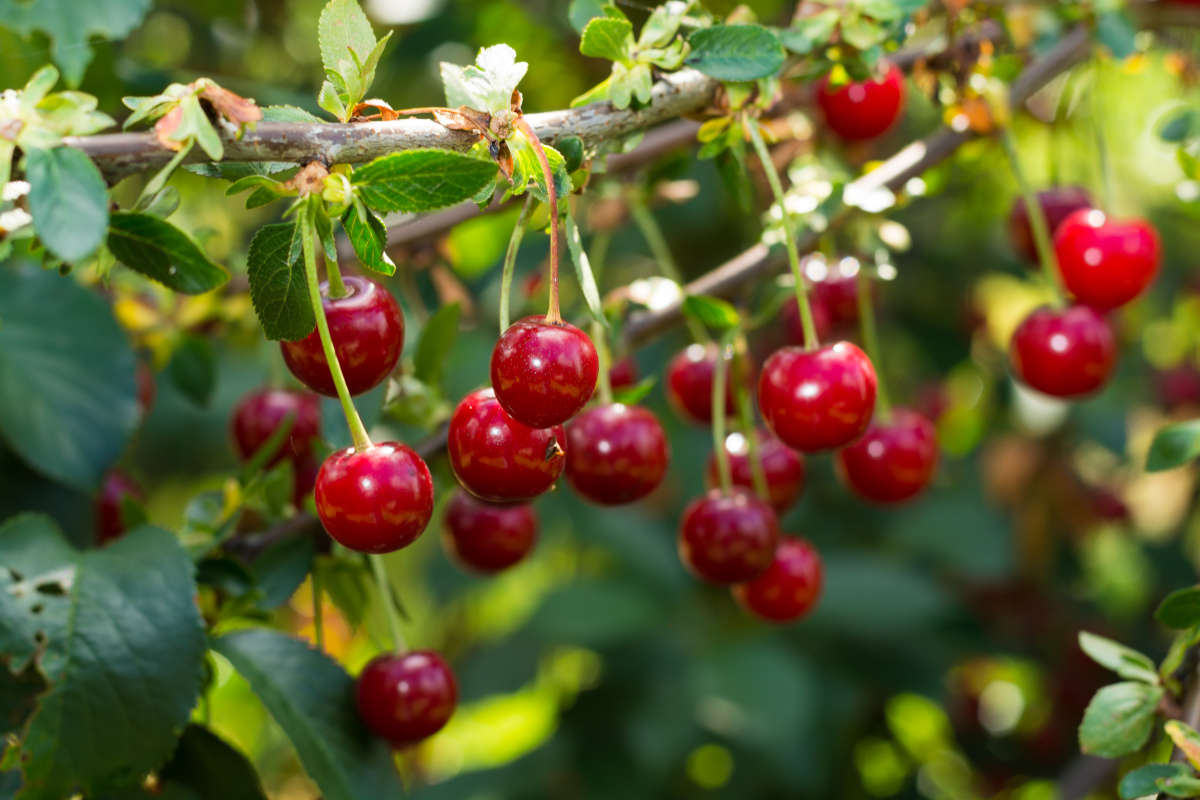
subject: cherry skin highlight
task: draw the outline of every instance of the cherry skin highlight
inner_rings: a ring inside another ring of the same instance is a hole
[[[823,569],[819,554],[810,543],[802,539],[785,536],[780,539],[769,567],[759,576],[749,582],[738,584],[732,588],[733,595],[746,610],[763,620],[779,623],[794,621],[808,614],[818,603],[823,584]]]
[[[1037,192],[1036,197],[1046,219],[1049,234],[1052,238],[1064,220],[1076,211],[1093,208],[1093,202],[1088,192],[1080,186],[1060,186]],[[1017,198],[1014,202],[1009,218],[1009,233],[1014,248],[1023,259],[1033,265],[1038,265],[1039,259],[1027,207],[1022,196]]]
[[[768,431],[761,429],[758,433],[759,455],[768,489],[768,502],[776,512],[781,514],[793,505],[802,493],[805,484],[806,470],[803,456],[785,445]],[[737,433],[726,436],[725,449],[729,460],[733,485],[754,492],[753,472],[749,452],[749,443],[744,435]],[[717,488],[719,484],[719,472],[715,453],[709,456],[706,473],[706,481],[709,488]]]
[[[512,418],[532,428],[547,428],[561,424],[576,414],[590,399],[595,390],[599,367],[598,355],[589,337],[580,329],[567,323],[553,324],[538,316],[530,316],[515,322],[502,334],[493,351],[491,361],[491,379],[497,400]]]
[[[338,298],[329,298],[327,281],[320,285],[324,310],[335,352],[351,395],[361,394],[377,386],[391,373],[399,359],[404,345],[405,325],[400,307],[386,288],[365,278],[347,275],[343,280],[349,294]],[[281,342],[281,349],[285,362],[294,376],[311,389],[326,396],[336,396],[336,389],[321,344],[318,331],[314,330],[302,340]]]
[[[858,280],[857,275],[859,266],[856,260],[847,258],[830,260],[817,256],[810,256],[805,271],[809,278],[810,295],[817,303],[828,311],[832,325],[855,325],[859,321]]]
[[[666,394],[672,406],[680,416],[689,421],[701,424],[710,424],[712,416],[712,391],[718,348],[716,344],[711,343],[706,345],[692,344],[676,355],[668,365],[666,377]],[[737,379],[733,360],[726,363],[725,412],[728,417],[736,412],[735,389]],[[745,376],[745,380],[750,381],[753,376]]]
[[[860,438],[837,452],[836,459],[839,476],[854,493],[867,500],[879,503],[897,503],[914,497],[930,482],[936,469],[939,453],[935,426],[927,418],[910,409],[896,408],[886,422],[876,419]]]
[[[691,503],[684,511],[681,521],[678,540],[679,555],[685,566],[698,577],[711,583],[726,584],[745,582],[759,575],[770,565],[779,535],[777,519],[771,507],[748,492],[736,490],[729,494],[714,489]]]
[[[561,426],[543,429],[530,428],[509,416],[500,405],[492,389],[486,387],[467,395],[458,405],[449,422],[447,448],[451,466],[460,484],[479,499],[495,503],[525,502],[550,489],[562,472],[566,445],[565,435]]]
[[[654,414],[645,408],[614,403],[596,406],[583,412],[567,428],[566,476],[575,491],[589,501],[603,505],[617,505],[634,502],[646,496],[660,484],[668,466],[669,446],[661,426]]]
[[[377,656],[364,667],[356,683],[356,703],[359,715],[369,730],[396,748],[402,748],[416,743],[431,736],[443,728],[453,714],[457,701],[457,685],[451,669],[439,654],[431,651],[413,651],[402,654],[387,653]]]
[[[352,447],[333,453],[322,464],[316,480],[315,499],[318,516],[331,537],[347,548],[364,553],[387,553],[407,546],[423,532],[432,515],[434,498],[432,479],[426,463],[412,450],[399,442],[385,442],[372,445],[360,452]]]
[[[1064,398],[1078,397],[1095,391],[1105,384],[1116,363],[1116,344],[1114,335],[1107,321],[1094,310],[1086,306],[1074,306],[1059,310],[1043,307],[1032,312],[1018,327],[1012,339],[1010,355],[1014,372],[1026,385],[1044,394]]]
[[[445,528],[443,543],[448,554],[459,563],[472,570],[483,573],[495,573],[518,563],[531,551],[537,539],[538,519],[530,505],[494,505],[478,500],[465,491],[455,493],[447,505],[444,518]]]
[[[105,474],[98,493],[93,503],[93,511],[96,543],[101,545],[118,538],[126,532],[126,526],[122,516],[122,503],[127,498],[139,502],[145,501],[144,490],[128,475],[115,467]]]
[[[888,130],[900,116],[905,98],[903,75],[895,65],[889,65],[883,77],[831,87],[827,75],[818,83],[817,100],[828,126],[843,139],[855,141],[875,138]]]
[[[1079,302],[1103,312],[1124,305],[1142,294],[1157,274],[1161,257],[1161,246],[1157,231],[1145,220],[1114,220],[1098,210],[1089,209],[1074,212],[1059,226],[1054,239],[1054,246],[1064,286]]]
[[[805,453],[810,453],[842,446],[856,438],[868,427],[874,408],[877,386],[875,371],[869,359],[861,349],[846,341],[809,351],[798,347],[785,347],[775,352],[764,365],[759,382],[759,405],[768,427],[787,446]]]

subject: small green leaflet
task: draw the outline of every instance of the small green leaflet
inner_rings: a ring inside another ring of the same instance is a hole
[[[719,298],[702,295],[689,295],[684,298],[682,309],[684,314],[697,320],[708,327],[723,331],[736,327],[740,321],[740,317],[736,309],[728,302]]]
[[[37,234],[48,250],[62,261],[72,262],[90,255],[102,243],[108,223],[108,193],[103,178],[94,163],[81,151],[66,146],[48,149],[32,149],[25,154],[25,175],[30,185],[28,197],[29,208]]]
[[[1152,443],[1147,457],[1146,470],[1150,472],[1162,471],[1178,467],[1200,456],[1200,419],[1170,424],[1159,430]]]
[[[0,0],[0,20],[4,20],[4,26],[26,35],[36,30],[45,32],[52,42],[51,55],[62,70],[67,83],[74,86],[79,84],[93,55],[89,41],[94,35],[110,42],[120,40],[138,26],[151,6],[151,0],[107,0],[103,2],[78,2],[74,0]]]
[[[1162,687],[1139,682],[1127,681],[1106,686],[1099,690],[1088,705],[1079,729],[1080,748],[1084,753],[1109,758],[1124,756],[1141,748],[1148,739],[1154,723],[1157,708],[1164,692]]]
[[[415,149],[382,156],[356,170],[351,179],[365,205],[379,212],[421,212],[439,209],[471,198],[493,179],[499,169],[495,163],[453,151],[438,149]]]
[[[1080,632],[1078,639],[1080,648],[1097,663],[1125,678],[1154,684],[1158,683],[1158,674],[1152,660],[1143,654],[1110,639],[1086,632]]]
[[[265,226],[256,233],[249,246],[247,261],[251,300],[267,338],[274,340],[299,340],[311,333],[316,324],[309,298],[302,258],[302,249],[298,226],[293,223],[277,223]]]
[[[629,62],[634,43],[632,34],[633,26],[628,20],[605,17],[598,17],[590,20],[583,31],[580,44],[580,53],[586,56],[605,59],[616,62]]]
[[[784,65],[785,51],[776,36],[767,28],[757,25],[717,25],[695,31],[688,40],[692,51],[684,61],[690,66],[706,74],[724,81],[749,81],[774,75]]]
[[[1161,623],[1172,629],[1181,630],[1200,624],[1200,588],[1195,586],[1171,592],[1161,603],[1155,612],[1155,618]]]
[[[318,104],[344,122],[349,119],[355,106],[364,98],[374,79],[376,68],[391,34],[377,41],[366,16],[355,0],[329,0],[322,12],[318,24],[318,38],[326,79],[320,90]]]
[[[387,231],[381,220],[360,201],[356,198],[341,219],[343,228],[361,263],[370,270],[389,276],[395,273],[396,266],[386,251]]]
[[[1172,763],[1168,764],[1160,763],[1158,764],[1148,764],[1133,770],[1126,774],[1121,780],[1118,788],[1120,796],[1123,800],[1132,800],[1149,795],[1155,795],[1161,788],[1158,782],[1163,779],[1191,776],[1191,770],[1184,764]]]
[[[132,212],[115,212],[110,219],[107,244],[114,257],[123,264],[176,291],[187,294],[199,294],[222,286],[228,279],[228,273],[221,267],[211,261],[199,247],[182,231],[163,219],[149,214]]]

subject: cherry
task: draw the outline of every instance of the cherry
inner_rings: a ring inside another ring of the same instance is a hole
[[[587,500],[603,505],[617,505],[633,502],[644,497],[657,487],[665,474],[669,459],[669,446],[660,424],[653,413],[642,407],[614,403],[592,407],[581,414],[567,427],[566,477],[574,489]]]
[[[1063,221],[1077,210],[1093,208],[1093,204],[1090,196],[1086,190],[1077,186],[1060,186],[1037,192],[1036,197],[1046,219],[1049,232],[1052,237]],[[1039,259],[1027,208],[1023,197],[1018,197],[1014,203],[1009,218],[1009,232],[1014,248],[1021,257],[1032,264],[1038,264]]]
[[[1042,393],[1065,398],[1088,394],[1100,388],[1107,380],[1116,362],[1115,337],[1107,321],[1089,306],[1074,306],[1059,310],[1043,307],[1032,312],[1018,327],[1013,337],[1010,354],[1014,372],[1025,384]]]
[[[422,533],[432,516],[434,496],[432,478],[424,461],[413,450],[398,442],[372,444],[361,452],[352,447],[330,454],[322,464],[316,480],[315,501],[319,518],[331,537],[347,548],[365,553],[387,553],[408,545]]]
[[[614,392],[633,387],[638,381],[637,367],[632,358],[627,356],[612,363],[609,373],[610,387]]]
[[[494,505],[482,502],[465,492],[456,492],[448,503],[444,513],[445,531],[443,543],[448,553],[464,566],[483,573],[494,573],[516,564],[528,554],[536,542],[538,529],[538,518],[530,505]]]
[[[818,603],[823,583],[823,570],[819,553],[808,541],[794,537],[785,536],[780,538],[771,563],[762,574],[750,581],[732,587],[732,594],[747,611],[765,620],[773,622],[787,622],[796,620],[808,614]]]
[[[1082,303],[1102,311],[1112,309],[1128,303],[1142,293],[1153,280],[1158,270],[1161,254],[1161,246],[1157,232],[1148,222],[1138,219],[1120,221],[1109,219],[1100,210],[1089,209],[1074,212],[1063,221],[1055,234],[1054,247],[1065,287]]]
[[[839,451],[836,456],[839,475],[848,487],[866,500],[882,503],[895,503],[911,498],[920,492],[932,479],[938,460],[937,430],[927,418],[910,409],[898,408],[893,410],[888,421],[876,419],[861,437]]]
[[[526,501],[553,487],[564,466],[565,436],[561,426],[542,429],[531,428],[515,420],[504,411],[491,388],[484,388],[467,395],[458,405],[449,422],[447,447],[451,467],[460,484],[479,499],[500,503]]]
[[[765,430],[758,432],[759,459],[762,465],[768,491],[768,502],[777,513],[782,513],[793,505],[803,491],[806,471],[803,457]],[[730,464],[733,485],[753,491],[754,487],[748,439],[738,432],[726,437],[725,448]],[[708,486],[713,489],[719,485],[719,474],[715,452],[709,459],[706,474]]]
[[[581,410],[595,391],[599,367],[598,355],[589,337],[580,329],[567,323],[550,323],[544,317],[530,316],[515,322],[502,334],[492,353],[490,375],[496,398],[507,413],[515,420],[532,428],[548,428],[563,423]]]
[[[1200,369],[1185,363],[1155,373],[1155,386],[1159,402],[1167,411],[1174,411],[1184,407],[1200,405]]]
[[[803,327],[798,302],[795,298],[788,298],[783,307],[783,320],[787,333],[788,341],[802,347],[805,343]],[[812,313],[815,331],[819,340],[825,340],[832,332],[834,324],[833,316],[824,303],[818,301],[814,294],[809,294],[809,306]]]
[[[140,411],[143,416],[149,413],[153,406],[157,395],[156,383],[153,371],[145,360],[139,359],[137,363],[136,372],[137,396]]]
[[[736,490],[730,494],[711,489],[706,495],[693,501],[684,511],[679,531],[678,548],[681,560],[695,575],[709,582],[724,584],[744,582],[758,576],[770,565],[779,535],[777,518],[771,507],[750,493]]]
[[[667,366],[666,387],[668,399],[677,412],[686,419],[701,424],[710,424],[712,416],[712,387],[715,371],[718,348],[716,344],[710,343],[706,345],[692,344],[676,355]],[[727,416],[734,414],[736,407],[733,362],[728,362],[727,367],[725,401],[725,412]],[[748,382],[753,376],[745,376]]]
[[[1104,520],[1124,521],[1129,519],[1131,515],[1128,506],[1115,490],[1105,487],[1094,487],[1089,490],[1089,497],[1091,509],[1096,516]]]
[[[831,87],[827,75],[818,83],[817,102],[823,112],[827,125],[841,137],[848,140],[863,140],[877,137],[890,128],[900,115],[905,97],[905,89],[902,74],[898,68],[889,64],[883,77]]]
[[[328,282],[322,283],[320,287],[331,339],[350,394],[357,395],[369,390],[383,381],[394,368],[403,350],[405,329],[402,312],[394,297],[382,286],[363,277],[349,276],[343,278],[348,294],[334,299],[328,296]],[[283,357],[292,374],[311,389],[327,396],[336,396],[336,391],[317,331],[300,340],[280,342]]]
[[[829,261],[819,254],[814,254],[806,259],[805,272],[810,282],[810,297],[828,312],[832,325],[842,325],[858,323],[859,315],[858,290],[858,275],[859,265],[856,259],[846,258]]]
[[[312,452],[312,441],[321,434],[320,400],[316,394],[300,391],[264,388],[252,391],[243,397],[234,408],[231,421],[231,427],[235,448],[240,459],[249,460],[268,440],[290,414],[294,419],[288,436],[273,453],[266,466],[273,466],[285,458],[298,460]]]
[[[356,682],[356,702],[360,718],[374,734],[390,742],[394,748],[402,748],[427,738],[443,728],[454,712],[457,702],[457,687],[453,672],[441,656],[433,651],[413,651],[402,654],[387,653],[377,656],[364,667]]]
[[[140,502],[145,500],[144,490],[126,473],[114,468],[105,474],[93,505],[96,543],[103,544],[120,537],[127,529],[122,513],[123,501],[127,498]]]
[[[874,408],[877,384],[874,368],[865,353],[856,346],[846,341],[809,351],[798,347],[785,347],[775,352],[764,365],[759,382],[759,404],[765,421],[775,435],[791,448],[808,453],[839,447],[853,440],[865,430],[870,421]]]

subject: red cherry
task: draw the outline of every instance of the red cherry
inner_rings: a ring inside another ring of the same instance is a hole
[[[427,738],[443,728],[454,712],[457,701],[457,685],[452,671],[440,655],[431,651],[413,651],[402,654],[381,654],[368,663],[359,675],[356,686],[356,702],[360,718],[374,734],[388,741],[396,748],[402,748]]]
[[[539,316],[531,316],[515,322],[502,334],[492,353],[490,375],[496,398],[512,418],[532,428],[548,428],[563,423],[583,408],[595,390],[599,367],[598,355],[589,337],[580,329],[567,323],[554,324]]]
[[[1182,364],[1156,373],[1155,382],[1159,403],[1169,411],[1174,411],[1184,407],[1200,405],[1200,370],[1189,364]]]
[[[537,539],[538,519],[531,505],[491,505],[478,500],[465,492],[456,492],[447,505],[444,518],[445,526],[444,546],[451,557],[470,569],[485,573],[494,573],[516,564],[530,552]]]
[[[798,538],[785,536],[780,538],[772,561],[764,573],[748,582],[739,584],[732,588],[733,595],[747,611],[769,622],[790,622],[805,616],[817,605],[823,585],[823,570],[819,553],[808,541]]]
[[[248,460],[264,445],[289,414],[294,418],[288,438],[282,442],[268,461],[266,466],[273,466],[286,457],[295,460],[311,453],[313,439],[320,437],[321,427],[320,401],[317,395],[307,392],[278,389],[257,389],[245,395],[234,408],[231,421],[231,427],[235,448],[240,459]]]
[[[678,548],[681,560],[695,575],[709,582],[723,584],[744,582],[762,573],[770,565],[779,535],[777,519],[771,507],[750,493],[736,490],[730,495],[713,489],[691,503],[684,511],[679,531]]]
[[[331,537],[347,548],[365,553],[387,553],[408,545],[422,533],[432,516],[434,495],[432,479],[426,463],[412,450],[399,442],[387,442],[372,445],[360,452],[351,447],[331,454],[322,464],[316,480],[315,501],[319,518]]]
[[[788,341],[798,346],[805,345],[803,326],[797,299],[790,298],[783,305],[783,320],[787,331]],[[823,340],[831,334],[834,326],[833,316],[827,307],[816,299],[815,294],[809,294],[809,306],[813,316],[814,325],[818,339]]]
[[[712,389],[718,349],[717,345],[711,343],[707,345],[692,344],[676,355],[668,365],[666,380],[667,396],[676,412],[686,420],[702,424],[710,424],[712,416]],[[726,416],[735,414],[736,409],[733,361],[727,363],[725,403]],[[752,374],[744,378],[752,381]]]
[[[936,430],[932,422],[917,412],[897,407],[886,422],[876,419],[861,437],[839,451],[836,456],[839,476],[857,494],[867,500],[880,503],[894,503],[908,499],[919,493],[932,479],[939,456]]]
[[[144,501],[145,495],[141,487],[129,476],[123,472],[115,468],[108,471],[104,477],[93,505],[96,543],[101,545],[120,537],[127,530],[122,514],[122,503],[127,498],[140,502]]]
[[[136,372],[137,394],[139,408],[143,416],[149,413],[153,406],[156,396],[156,384],[154,374],[151,368],[145,360],[139,359],[137,363]]]
[[[1090,196],[1086,190],[1077,186],[1060,186],[1037,192],[1036,197],[1046,219],[1049,232],[1052,237],[1063,221],[1077,210],[1093,208],[1093,204]],[[1032,231],[1027,207],[1022,196],[1018,198],[1014,202],[1009,218],[1009,232],[1014,248],[1023,259],[1035,265],[1040,263]]]
[[[853,440],[865,430],[870,421],[874,408],[877,384],[874,368],[865,353],[847,341],[810,351],[797,347],[786,347],[775,352],[764,365],[759,382],[759,404],[765,421],[775,435],[791,448],[807,453],[839,447]]]
[[[1059,310],[1043,307],[1032,312],[1018,327],[1013,337],[1010,354],[1014,372],[1028,386],[1045,394],[1067,398],[1088,394],[1100,388],[1107,380],[1116,363],[1116,345],[1114,335],[1107,321],[1094,310],[1086,306],[1074,306]]]
[[[856,259],[846,258],[828,261],[817,253],[806,259],[805,272],[810,281],[811,295],[819,305],[826,309],[833,325],[857,324],[859,317],[858,290],[858,280],[857,275],[860,265]]]
[[[1096,487],[1089,490],[1092,511],[1102,519],[1120,521],[1128,520],[1130,516],[1130,511],[1127,505],[1117,492],[1112,489],[1103,487]]]
[[[1108,218],[1098,209],[1075,211],[1062,222],[1055,235],[1054,246],[1064,285],[1079,302],[1103,311],[1124,305],[1139,296],[1153,280],[1158,271],[1161,254],[1161,246],[1157,232],[1148,222],[1138,219],[1119,221]]]
[[[669,447],[664,433],[655,415],[645,408],[614,403],[590,408],[578,416],[567,428],[566,475],[573,488],[586,499],[602,505],[617,505],[633,502],[644,497],[657,487],[665,474],[669,459]]]
[[[609,371],[609,380],[611,389],[615,392],[632,387],[638,383],[637,365],[632,358],[627,356],[614,362]]]
[[[527,501],[550,489],[561,473],[564,465],[565,437],[562,427],[538,429],[528,427],[510,417],[499,404],[492,389],[484,388],[469,394],[459,403],[449,423],[447,448],[452,469],[460,484],[479,499],[496,503]]]
[[[361,277],[350,276],[343,278],[348,294],[335,299],[328,298],[328,282],[320,284],[324,310],[335,352],[351,395],[361,394],[381,383],[394,368],[403,350],[405,327],[401,309],[391,294],[383,286]],[[304,340],[280,342],[283,357],[292,374],[311,389],[327,396],[336,396],[336,391],[317,331],[313,330]]]
[[[900,115],[905,97],[903,76],[899,69],[889,64],[883,79],[874,78],[861,82],[853,82],[836,87],[830,87],[828,75],[818,83],[817,101],[823,112],[827,125],[845,140],[863,140],[877,137],[890,128]]]
[[[802,456],[785,445],[766,430],[760,430],[758,434],[759,455],[767,485],[770,505],[778,513],[782,513],[792,506],[802,493],[805,482],[805,464]],[[733,485],[753,491],[754,485],[747,438],[739,432],[726,437],[725,448],[729,460]],[[709,457],[706,476],[709,489],[719,486],[719,475],[715,453]]]

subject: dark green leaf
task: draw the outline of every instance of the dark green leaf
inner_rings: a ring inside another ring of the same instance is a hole
[[[1180,466],[1200,456],[1200,419],[1166,425],[1158,431],[1152,443],[1147,457],[1146,470],[1150,472],[1162,471]]]
[[[655,599],[633,585],[613,581],[579,580],[548,595],[530,623],[530,627],[546,639],[566,643],[577,643],[589,646],[601,646],[645,633],[659,621],[660,611]]]
[[[736,327],[740,321],[740,317],[736,309],[728,302],[719,298],[702,295],[688,295],[683,302],[683,313],[707,326],[721,331]]]
[[[184,731],[177,748],[171,759],[158,774],[160,786],[166,791],[178,788],[187,790],[189,800],[267,800],[254,768],[244,755],[208,729],[192,723]]]
[[[459,303],[455,302],[441,307],[429,318],[421,332],[414,361],[414,371],[417,378],[426,383],[438,384],[445,368],[447,359],[456,340],[461,309]]]
[[[555,147],[564,158],[566,172],[573,173],[583,165],[584,147],[582,139],[577,136],[567,136],[556,140]]]
[[[1158,684],[1158,674],[1153,661],[1148,657],[1139,652],[1107,638],[1086,632],[1080,632],[1078,639],[1080,648],[1096,662],[1123,678],[1154,684]]]
[[[389,276],[395,273],[396,266],[386,252],[387,232],[381,220],[373,213],[360,203],[355,202],[351,206],[342,218],[343,228],[361,263],[370,270]]]
[[[305,532],[274,544],[255,559],[250,568],[257,588],[262,595],[258,603],[259,607],[266,609],[278,608],[287,602],[304,580],[312,565],[315,552],[315,543],[311,535]],[[287,486],[290,494],[291,480]]]
[[[782,67],[785,57],[783,46],[770,30],[758,25],[717,25],[695,31],[688,40],[692,50],[686,60],[687,64],[708,75],[726,81],[748,81],[773,75]]]
[[[1194,775],[1178,775],[1161,778],[1155,783],[1159,789],[1171,797],[1188,798],[1194,798],[1200,796],[1200,779]]]
[[[147,276],[178,292],[196,294],[212,290],[224,284],[228,279],[228,273],[209,259],[205,254],[185,233],[161,218],[146,213],[118,212],[111,216],[107,242],[109,250],[122,264]]]
[[[582,34],[580,45],[580,51],[583,55],[615,61],[627,60],[633,44],[632,34],[633,26],[628,20],[605,17],[597,17],[588,22]]]
[[[1107,686],[1098,691],[1087,707],[1079,731],[1080,748],[1084,753],[1109,758],[1121,757],[1140,749],[1148,739],[1154,723],[1157,706],[1163,695],[1163,688],[1139,682],[1122,682]]]
[[[1134,800],[1143,796],[1156,794],[1159,788],[1156,782],[1162,778],[1190,775],[1191,771],[1185,764],[1170,764],[1148,764],[1131,771],[1122,778],[1119,784],[1118,790],[1122,800]]]
[[[108,194],[103,178],[93,162],[81,151],[65,146],[49,149],[33,149],[25,154],[25,174],[30,186],[28,197],[29,210],[38,236],[52,254],[65,261],[71,262],[92,254],[103,240],[108,221]]]
[[[216,384],[216,360],[212,345],[208,339],[192,335],[186,335],[176,349],[166,369],[167,374],[175,386],[182,394],[199,407],[206,407],[210,401]]]
[[[120,40],[137,27],[151,6],[150,0],[108,0],[80,3],[75,0],[0,0],[0,18],[5,26],[27,36],[35,30],[44,32],[52,41],[51,55],[62,70],[67,83],[73,86],[79,84],[92,57],[89,41],[94,35],[108,41]]]
[[[267,337],[274,340],[300,340],[314,330],[315,319],[309,297],[302,257],[298,226],[293,223],[278,223],[265,226],[256,233],[250,244],[247,257],[247,268],[252,302]]]
[[[355,171],[351,179],[359,189],[363,200],[369,207],[381,212],[420,212],[438,209],[471,198],[495,176],[498,167],[493,163],[452,151],[433,149],[415,149],[391,154],[378,158]]]
[[[233,664],[292,742],[309,777],[316,783],[326,800],[360,800],[364,798],[401,797],[404,793],[387,744],[369,733],[357,715],[354,698],[354,681],[337,663],[298,640],[278,632],[262,629],[233,632],[214,640],[211,646]]]
[[[1159,126],[1158,131],[1159,138],[1166,142],[1177,143],[1181,142],[1200,133],[1200,110],[1189,108],[1178,110],[1174,113]]]
[[[1173,592],[1164,599],[1155,612],[1155,618],[1161,623],[1172,629],[1182,630],[1200,624],[1200,587],[1191,587]]]
[[[1100,43],[1109,49],[1113,56],[1118,59],[1123,59],[1135,52],[1136,48],[1135,40],[1136,28],[1129,16],[1121,11],[1112,11],[1098,15],[1096,23],[1096,36]]]

